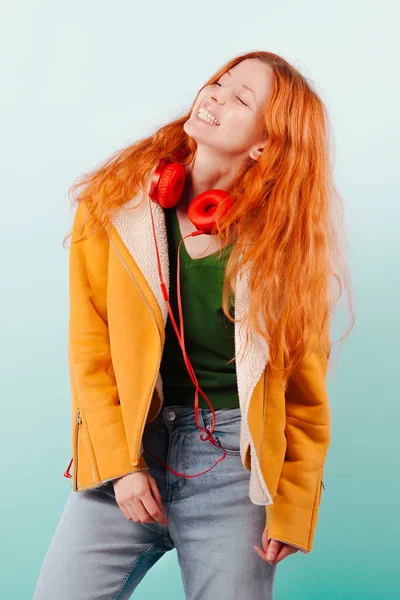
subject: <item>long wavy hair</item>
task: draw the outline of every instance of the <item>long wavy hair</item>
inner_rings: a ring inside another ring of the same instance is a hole
[[[233,244],[226,268],[222,297],[223,311],[229,320],[237,322],[229,309],[236,292],[236,275],[246,270],[251,297],[247,316],[248,324],[264,337],[269,347],[269,367],[272,375],[281,377],[286,388],[288,379],[299,360],[315,346],[328,357],[331,352],[330,323],[335,303],[341,295],[343,286],[348,289],[352,319],[350,330],[355,322],[349,283],[350,272],[342,254],[345,235],[342,199],[334,185],[329,140],[329,121],[325,105],[308,80],[283,58],[271,52],[255,51],[236,56],[219,69],[201,88],[214,83],[227,71],[245,59],[259,59],[272,69],[272,88],[265,110],[266,145],[259,159],[240,168],[228,191],[235,200],[231,210],[216,223],[213,233],[218,235],[223,245]],[[189,112],[159,128],[156,132],[113,154],[105,163],[82,176],[69,190],[73,203],[86,201],[94,226],[90,233],[100,232],[120,209],[145,185],[151,171],[162,156],[186,165],[194,159],[198,143],[182,129],[197,100],[197,95]],[[332,279],[338,282],[339,294],[335,300],[330,297]],[[282,351],[284,368],[278,371]],[[71,232],[62,240],[64,246]]]

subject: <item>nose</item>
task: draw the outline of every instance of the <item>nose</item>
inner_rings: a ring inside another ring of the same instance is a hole
[[[221,92],[219,88],[218,90],[218,94],[216,90],[212,93],[211,98],[212,99],[216,99],[218,104],[224,104],[224,100],[223,102],[219,97],[219,96]]]

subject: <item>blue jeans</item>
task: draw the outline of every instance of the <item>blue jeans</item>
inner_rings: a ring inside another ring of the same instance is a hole
[[[112,481],[100,487],[70,493],[41,566],[33,600],[127,600],[151,567],[169,550],[176,549],[186,598],[192,600],[216,599],[221,600],[270,600],[277,565],[272,565],[257,555],[253,546],[262,545],[261,537],[265,522],[265,507],[252,504],[248,496],[250,474],[241,463],[239,443],[241,413],[238,409],[215,409],[216,425],[213,435],[227,450],[227,456],[206,474],[191,478],[182,478],[172,473],[145,450],[144,455],[151,474],[156,480],[169,522],[167,526],[157,523],[138,523],[127,519],[116,502]],[[199,473],[211,467],[224,451],[202,440],[195,422],[195,409],[176,405],[163,407],[155,420],[145,425],[143,441],[145,447],[175,470],[185,475]],[[212,414],[210,409],[199,409],[199,424],[211,428]]]

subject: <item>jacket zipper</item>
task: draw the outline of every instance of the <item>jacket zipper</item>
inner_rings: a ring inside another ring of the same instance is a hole
[[[82,420],[79,408],[77,409],[76,418],[76,423],[75,430],[76,428],[75,439],[75,460],[74,473],[73,484],[75,490],[77,490],[77,481],[78,459],[78,441],[79,429],[82,423]]]
[[[263,400],[262,419],[262,436],[260,452],[260,464],[262,460],[263,445],[264,441],[265,423],[265,407],[266,401],[267,373],[266,368],[264,374],[263,396]]]
[[[155,316],[148,302],[144,296],[136,280],[129,269],[119,251],[116,247],[114,243],[111,239],[107,230],[106,232],[110,242],[129,275],[139,291],[150,313],[155,324],[159,339],[160,343],[159,349],[158,366],[153,379],[153,382],[150,394],[150,399],[147,404],[147,408],[146,413],[141,430],[139,441],[139,446],[137,454],[139,455],[140,444],[142,440],[144,428],[146,423],[148,413],[150,409],[151,399],[152,398],[158,375],[160,367],[161,361],[161,347],[162,345],[159,330]],[[134,466],[137,464],[130,463]]]

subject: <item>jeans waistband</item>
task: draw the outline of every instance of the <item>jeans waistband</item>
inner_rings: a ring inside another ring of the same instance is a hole
[[[154,422],[174,422],[174,424],[190,424],[195,423],[195,409],[191,407],[176,405],[169,405],[161,408],[160,412]],[[215,415],[216,423],[225,423],[234,420],[240,420],[241,416],[241,410],[239,406],[238,408],[222,408],[214,409]],[[199,424],[202,420],[204,424],[208,425],[212,423],[212,410],[209,408],[198,408]]]

